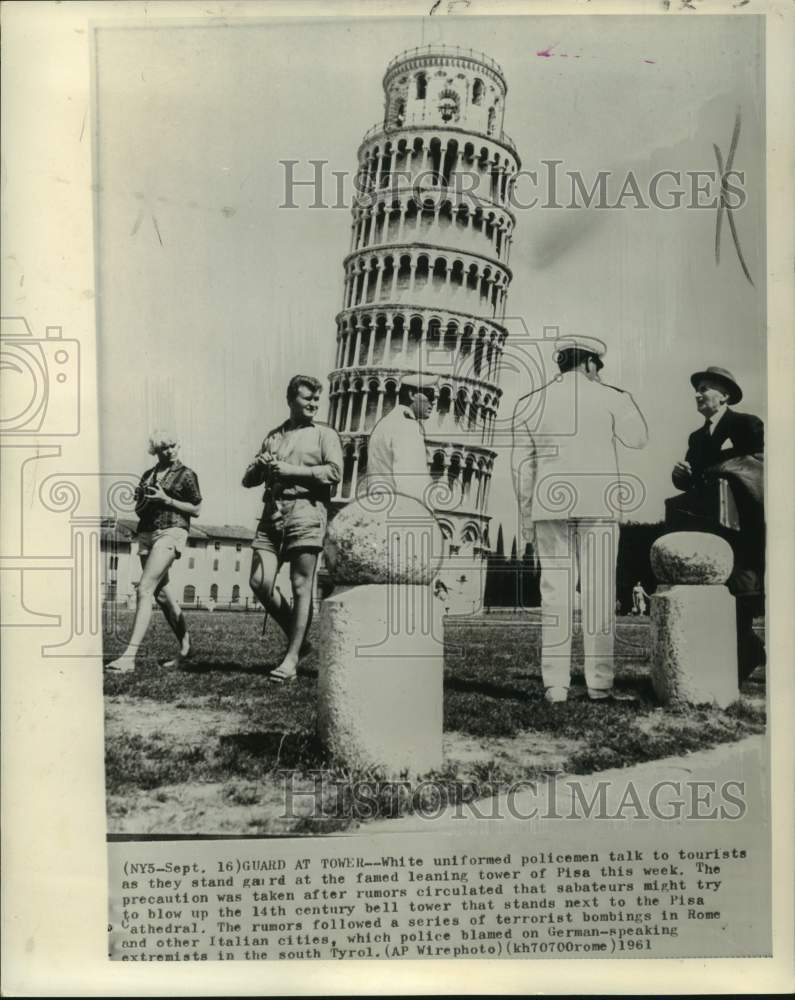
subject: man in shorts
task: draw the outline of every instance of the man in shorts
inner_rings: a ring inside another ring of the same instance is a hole
[[[340,438],[332,428],[315,422],[322,385],[313,376],[297,375],[289,381],[286,397],[290,412],[288,419],[269,433],[263,442],[260,451],[246,470],[241,484],[247,488],[264,485],[264,508],[252,546],[251,590],[283,630],[288,640],[288,648],[281,663],[268,677],[277,684],[294,680],[303,643],[311,620],[314,579],[327,525],[327,510],[333,486],[341,480],[343,462]],[[289,561],[293,601],[291,608],[274,584],[283,561]]]

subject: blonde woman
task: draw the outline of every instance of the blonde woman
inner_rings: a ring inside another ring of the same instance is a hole
[[[124,653],[105,668],[111,672],[124,673],[135,670],[135,660],[150,623],[153,597],[157,603],[180,644],[179,653],[166,666],[178,666],[191,655],[191,644],[186,622],[178,601],[169,587],[169,570],[174,561],[179,558],[187,542],[191,518],[199,515],[202,500],[197,475],[178,460],[179,444],[175,434],[157,429],[149,438],[149,453],[157,457],[157,464],[145,472],[136,491],[136,512],[139,518],[137,538],[142,569],[132,634]]]

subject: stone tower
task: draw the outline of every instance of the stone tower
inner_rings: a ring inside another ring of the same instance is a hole
[[[491,447],[500,399],[500,361],[507,334],[502,322],[511,275],[509,261],[515,218],[510,207],[510,194],[520,162],[511,139],[502,129],[507,87],[500,67],[485,54],[448,46],[429,46],[406,51],[390,61],[383,80],[385,107],[383,119],[366,133],[358,151],[357,197],[353,204],[350,251],[344,261],[344,295],[338,316],[336,364],[330,375],[329,421],[343,439],[346,469],[337,500],[351,499],[367,466],[367,439],[375,423],[394,406],[404,371],[428,370],[441,375],[435,411],[425,425],[429,474],[439,485],[434,502],[445,539],[445,555],[476,562],[489,550],[487,504],[495,454]]]

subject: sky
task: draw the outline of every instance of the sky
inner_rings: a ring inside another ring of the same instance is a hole
[[[733,167],[744,172],[745,205],[733,215],[754,286],[743,275],[724,219],[720,265],[714,259],[716,209],[517,209],[507,313],[510,341],[550,358],[544,328],[599,337],[609,345],[603,377],[633,393],[650,426],[650,442],[643,452],[621,452],[621,467],[644,483],[645,499],[632,519],[660,520],[674,462],[683,457],[688,433],[700,425],[688,376],[709,364],[731,369],[746,394],[739,409],[765,416],[764,96],[763,26],[758,18],[577,17],[326,19],[258,23],[99,29],[97,34],[95,131],[101,444],[105,470],[139,474],[151,461],[146,451],[149,429],[163,424],[176,428],[183,442],[182,459],[199,473],[204,499],[201,522],[255,526],[260,492],[239,487],[243,470],[268,429],[285,417],[284,387],[296,370],[326,378],[334,363],[335,321],[342,299],[342,261],[350,241],[350,207],[311,209],[311,189],[297,190],[298,209],[283,209],[284,159],[299,160],[296,176],[311,177],[310,160],[326,160],[328,171],[356,171],[356,150],[364,132],[383,116],[382,72],[394,54],[417,45],[442,42],[484,51],[502,66],[508,85],[504,124],[527,170],[542,171],[542,160],[561,160],[560,171],[581,171],[589,187],[599,170],[613,171],[619,185],[630,169],[643,185],[656,170],[715,170],[714,143],[727,155],[737,110],[743,122]],[[507,450],[498,446],[490,512],[512,535],[515,518]],[[526,377],[506,372],[501,420],[508,422],[515,398],[527,391]]]

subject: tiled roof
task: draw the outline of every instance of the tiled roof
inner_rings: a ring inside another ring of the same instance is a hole
[[[251,541],[254,537],[254,530],[238,525],[224,525],[220,526],[201,524],[199,529],[206,537],[214,539],[227,539],[243,541]]]
[[[190,538],[223,539],[238,541],[251,541],[255,534],[254,530],[238,525],[222,525],[222,526],[198,524],[192,521],[190,531]],[[109,518],[102,522],[102,539],[110,539],[114,538],[118,541],[129,541],[137,535],[137,520],[121,518],[114,521]]]
[[[101,530],[101,539],[106,542],[123,543],[129,544],[133,540],[135,533],[134,526],[134,522],[125,521],[119,521],[115,522],[111,519],[107,519],[102,521]]]

